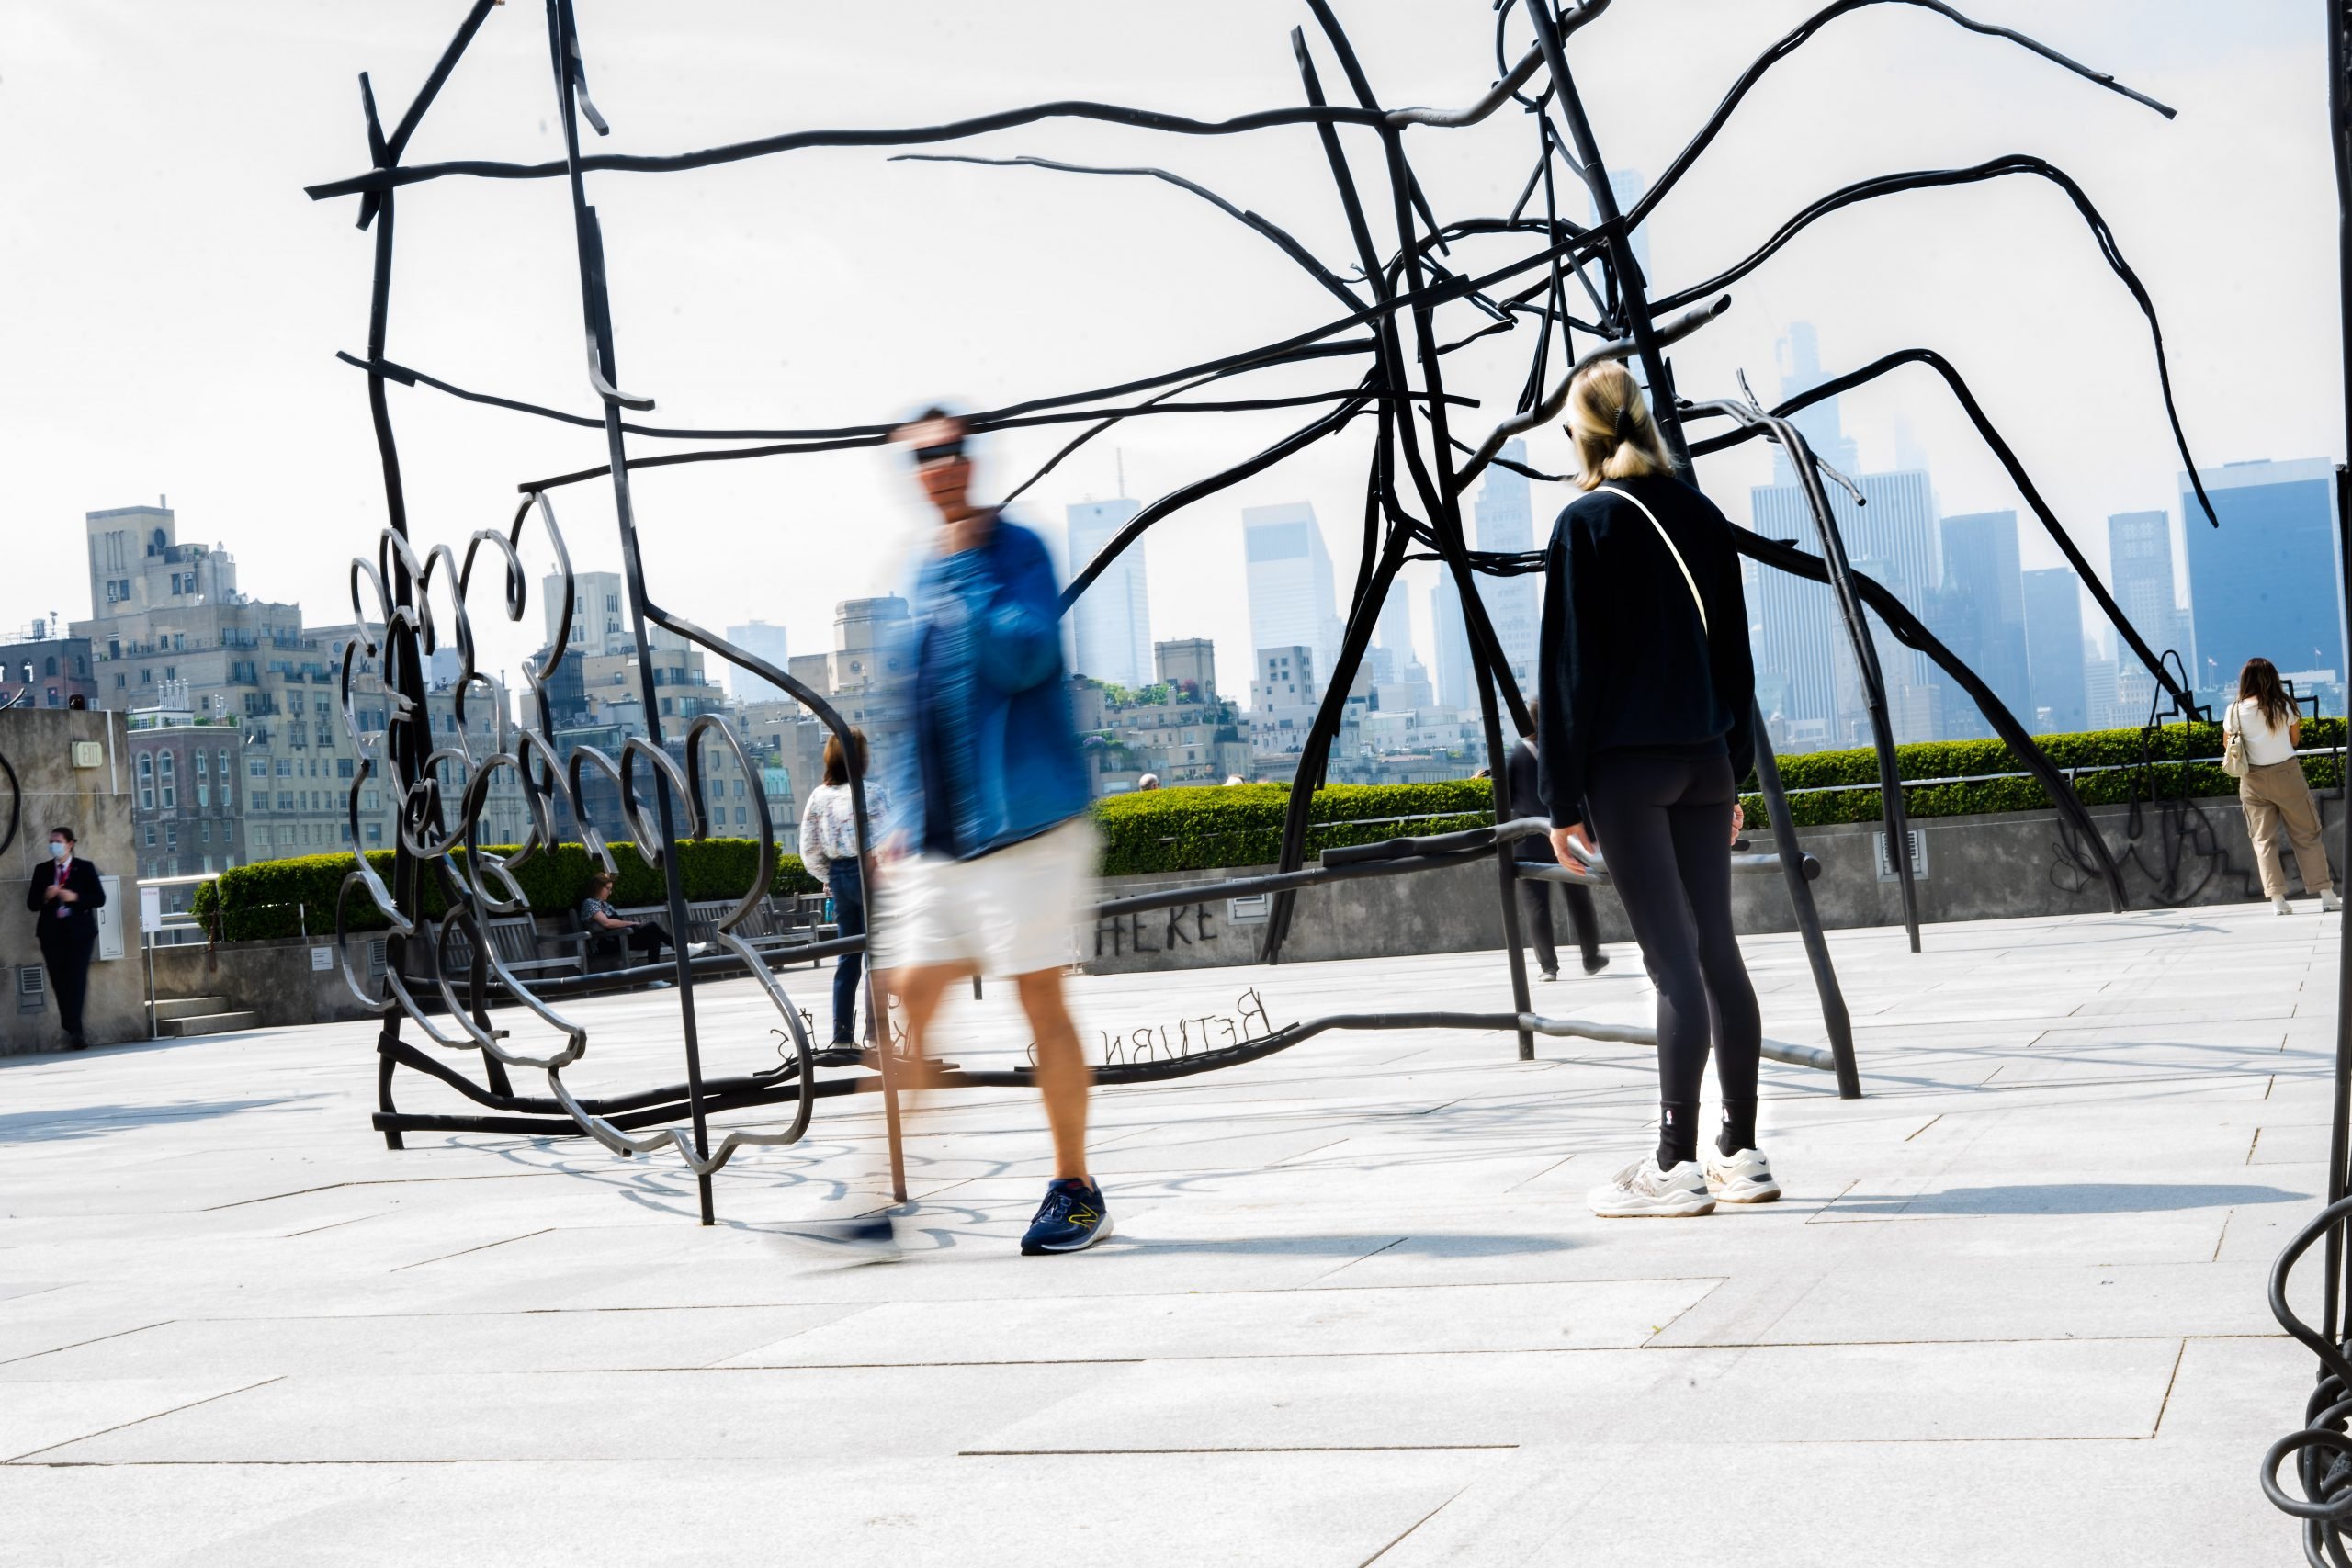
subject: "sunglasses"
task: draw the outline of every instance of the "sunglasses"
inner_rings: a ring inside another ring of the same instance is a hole
[[[917,468],[925,468],[962,457],[965,454],[965,441],[960,437],[952,441],[933,446],[915,448],[912,455]]]

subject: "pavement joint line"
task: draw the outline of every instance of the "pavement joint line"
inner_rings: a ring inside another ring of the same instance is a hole
[[[2229,1226],[2236,1213],[2234,1206],[2226,1213],[2213,1249],[2210,1262],[2219,1262],[2221,1254]]]
[[[2184,1337],[2168,1377],[2165,1391],[2160,1403],[2158,1414],[2151,1427],[2149,1438],[2154,1440],[2160,1433],[2162,1423],[2169,1405],[2169,1402],[2177,1382],[2178,1372],[2184,1358],[2188,1340]]]
[[[143,1332],[166,1325],[176,1320],[165,1319],[153,1323],[96,1337],[92,1338],[0,1360],[0,1366],[12,1365],[89,1345]]]
[[[1277,1351],[1261,1349],[1119,1356],[930,1360],[812,1361],[499,1369],[494,1375],[519,1378],[556,1378],[591,1376],[671,1376],[698,1373],[742,1374],[824,1373],[856,1371],[909,1371],[1002,1368],[1171,1365],[1210,1362],[1289,1362],[1330,1360],[1589,1356],[1642,1353],[1686,1356],[1776,1350],[1844,1350],[1907,1348],[1978,1348],[2000,1346],[2098,1346],[2176,1343],[2290,1343],[2290,1337],[2281,1334],[2052,1335],[1971,1338],[1774,1340],[1509,1347],[1492,1348]],[[346,1373],[278,1373],[278,1378],[318,1379]],[[389,1380],[399,1373],[355,1374]]]
[[[282,1239],[291,1239],[367,1221],[389,1216],[394,1211],[386,1210],[376,1213],[359,1215],[286,1234]]]
[[[544,1235],[552,1234],[560,1227],[549,1226],[518,1235],[506,1237],[422,1260],[400,1266],[387,1272],[398,1272],[436,1262],[442,1261]]]
[[[1675,1325],[1710,1299],[1729,1282],[1729,1277],[1725,1276],[1702,1292],[1685,1307],[1670,1315],[1665,1324],[1653,1325],[1650,1336],[1641,1343],[1641,1348],[1651,1348],[1664,1335],[1671,1330]]]
[[[1411,1239],[1408,1235],[1399,1236],[1371,1251],[1348,1259],[1316,1276],[1307,1284],[1309,1289],[1338,1273],[1359,1263],[1385,1253]]]
[[[1148,1448],[1030,1449],[973,1449],[957,1450],[957,1457],[1014,1457],[1176,1456],[1200,1454],[1330,1453],[1379,1452],[1437,1452],[1516,1450],[1522,1446],[1514,1442],[1341,1445],[1327,1444],[1182,1447]]]
[[[1906,1143],[1915,1139],[1942,1119],[1944,1113],[1939,1112],[1907,1135],[1903,1141]]]
[[[57,1449],[89,1440],[168,1416],[228,1398],[283,1381],[287,1374],[278,1374],[247,1385],[144,1416],[95,1431],[40,1447],[7,1460],[5,1464],[15,1464]]]
[[[567,1174],[560,1171],[532,1170],[469,1173],[461,1175],[411,1177],[354,1179],[235,1201],[194,1211],[156,1211],[160,1213],[211,1213],[347,1188],[415,1185],[446,1182],[509,1179]]]
[[[1465,1483],[1364,1561],[1358,1568],[1370,1568],[1391,1551],[1469,1490],[1472,1483]]]

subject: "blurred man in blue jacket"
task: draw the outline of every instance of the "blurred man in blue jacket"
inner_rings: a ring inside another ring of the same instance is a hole
[[[1084,1135],[1091,1076],[1063,997],[1062,977],[1098,860],[1087,778],[1071,713],[1061,653],[1059,593],[1047,551],[1037,536],[969,499],[972,468],[963,421],[935,408],[896,433],[942,522],[912,589],[910,656],[900,663],[910,729],[895,750],[894,818],[879,854],[873,957],[883,986],[899,998],[920,1083],[927,1032],[949,984],[980,973],[1012,976],[1035,1035],[1035,1072],[1054,1138],[1055,1177],[1021,1247],[1028,1254],[1081,1250],[1112,1234],[1102,1193],[1088,1174]]]

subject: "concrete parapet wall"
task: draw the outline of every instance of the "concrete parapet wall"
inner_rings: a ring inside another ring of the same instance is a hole
[[[352,1020],[373,1016],[357,1003],[344,980],[332,940],[291,938],[210,946],[195,943],[156,948],[154,954],[156,996],[164,998],[221,997],[231,1010],[254,1012],[264,1027]],[[352,938],[353,963],[365,978],[370,942],[382,941],[381,932]],[[329,968],[317,969],[314,953],[329,953]]]
[[[1492,949],[1502,942],[1497,872],[1491,861],[1400,877],[1355,880],[1301,892],[1285,955],[1302,962]],[[1925,840],[1926,874],[1917,885],[1923,922],[2098,913],[2108,908],[2102,884],[2069,889],[2058,875],[2056,813],[2046,811],[1931,819],[1914,825]],[[313,953],[334,951],[331,941],[314,938],[156,950],[156,989],[161,998],[218,996],[269,1026],[364,1018],[336,967],[314,968]],[[1264,927],[1227,899],[1093,923],[1076,932],[1078,956],[1092,974],[1256,964]],[[1899,886],[1878,876],[1878,828],[1865,824],[1804,829],[1799,837],[1824,867],[1812,889],[1826,928],[1847,929],[1900,923]],[[2190,902],[2199,905],[2245,901],[2254,862],[2241,811],[2233,798],[2199,803],[2213,844],[2226,860]],[[1784,881],[1777,872],[1735,879],[1735,919],[1742,932],[1782,931],[1795,924]],[[1104,879],[1100,893],[1107,898],[1261,873],[1269,866]],[[2129,808],[2105,806],[2090,812],[2120,860],[2124,858]],[[1604,941],[1630,942],[1632,933],[1613,891],[1596,894]],[[2126,886],[2133,908],[2152,906],[2150,875],[2127,867]],[[2160,866],[2154,813],[2142,814],[2145,860]],[[376,934],[353,939],[354,964],[364,963]],[[1563,946],[1570,941],[1566,913],[1555,904],[1555,924]],[[113,965],[137,984],[136,964]]]
[[[1299,961],[1380,957],[1494,948],[1503,942],[1497,869],[1484,862],[1408,876],[1351,881],[1300,892],[1284,955]],[[1922,922],[2096,913],[2109,908],[2103,883],[2059,875],[2057,813],[2043,811],[1928,819],[1912,825],[1924,839],[1925,874],[1917,885]],[[1090,973],[1114,973],[1255,963],[1264,929],[1229,900],[1100,921],[1078,933],[1080,957]],[[1823,865],[1812,890],[1825,927],[1838,930],[1901,923],[1900,885],[1878,875],[1880,828],[1871,823],[1802,829],[1799,839]],[[2223,861],[2189,904],[2245,902],[2255,863],[2241,810],[2233,797],[2197,803]],[[1793,912],[1782,876],[1743,874],[1735,880],[1735,920],[1743,933],[1793,930]],[[1101,894],[1107,898],[1272,871],[1265,866],[1104,879]],[[2127,862],[2128,807],[2098,807],[2090,813],[2120,862]],[[1604,888],[1595,895],[1604,942],[1631,942],[1632,933],[1615,893]],[[2127,863],[2125,886],[2131,908],[2152,907],[2153,877]],[[2141,840],[2149,867],[2162,866],[2154,810],[2143,809]],[[1565,910],[1555,898],[1555,923],[1563,946],[1571,941]],[[2336,803],[2322,803],[2332,824]]]

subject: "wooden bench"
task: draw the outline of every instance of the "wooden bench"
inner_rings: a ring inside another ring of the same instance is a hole
[[[582,965],[576,932],[570,939],[571,952],[543,954],[536,923],[529,916],[493,918],[485,928],[492,953],[507,970],[521,978],[553,972],[581,972]],[[446,974],[455,980],[469,974],[473,955],[471,941],[463,927],[449,922],[442,927],[438,957]],[[556,938],[549,945],[560,948],[567,939]]]

